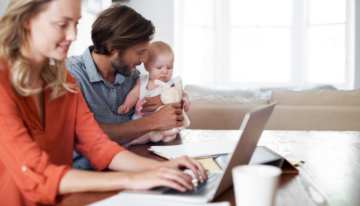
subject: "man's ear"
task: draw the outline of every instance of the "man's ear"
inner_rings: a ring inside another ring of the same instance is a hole
[[[113,55],[115,52],[115,50],[114,50],[109,47],[106,48],[110,54],[111,55]]]

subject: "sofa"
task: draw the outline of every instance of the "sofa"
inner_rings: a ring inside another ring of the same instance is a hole
[[[360,89],[354,90],[339,90],[330,86],[324,86],[316,88],[304,90],[288,89],[261,89],[253,90],[225,89],[193,85],[186,85],[184,89],[191,98],[191,104],[190,109],[187,114],[191,122],[189,129],[229,130],[234,130],[239,129],[246,112],[256,107],[274,102],[278,103],[277,104],[269,121],[265,129],[270,130],[312,130],[335,131],[360,131]]]

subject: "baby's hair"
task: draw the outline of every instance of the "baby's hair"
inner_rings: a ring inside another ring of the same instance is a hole
[[[153,61],[157,54],[162,53],[173,53],[171,46],[166,43],[162,41],[155,41],[150,44],[148,51],[148,58],[147,62],[149,62]]]

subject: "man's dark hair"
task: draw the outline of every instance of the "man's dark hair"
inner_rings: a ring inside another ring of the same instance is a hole
[[[129,7],[117,4],[114,4],[109,8],[100,13],[97,17],[95,21],[92,26],[92,39],[94,46],[94,52],[97,54],[106,55],[110,55],[114,49],[122,52],[131,47],[139,44],[148,42],[152,39],[155,32],[155,28],[151,21],[146,19],[141,15]]]

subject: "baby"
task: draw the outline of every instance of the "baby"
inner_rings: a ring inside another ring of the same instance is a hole
[[[159,80],[166,83],[170,85],[170,86],[174,84],[174,80],[172,77],[173,70],[174,54],[172,48],[167,44],[161,41],[157,41],[150,44],[148,51],[148,60],[144,65],[146,70],[150,74],[141,74],[135,85],[132,89],[127,96],[123,105],[118,108],[118,114],[126,114],[131,108],[135,106],[135,114],[133,115],[133,119],[138,119],[145,115],[140,112],[142,104],[146,101],[144,97],[152,97],[160,95],[162,92],[162,88],[154,84],[154,80]],[[189,109],[190,103],[190,98],[183,90],[182,95],[183,108],[186,113]],[[138,139],[146,140],[148,134],[146,134]],[[162,132],[165,135],[171,131],[167,130]],[[132,144],[136,143],[140,143],[135,140]]]

